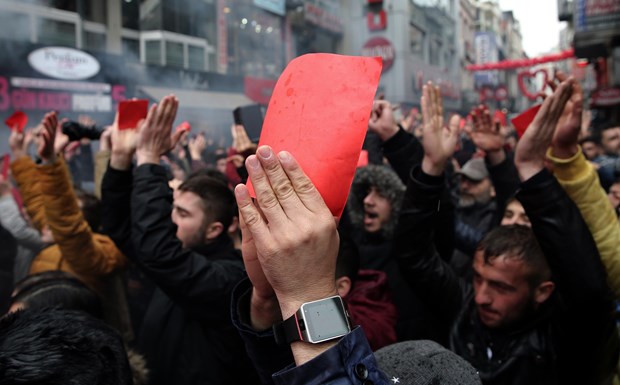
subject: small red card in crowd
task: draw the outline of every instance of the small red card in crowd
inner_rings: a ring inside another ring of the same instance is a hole
[[[149,100],[126,100],[119,102],[118,108],[118,126],[119,130],[136,128],[140,120],[147,118]]]
[[[270,145],[276,153],[285,150],[291,153],[315,185],[335,217],[340,217],[345,205],[359,158],[382,68],[381,59],[376,57],[358,57],[328,54],[308,54],[294,59],[286,68],[280,77],[272,94],[258,145]],[[250,194],[255,196],[252,186],[248,183]]]
[[[494,113],[494,121],[499,121],[501,126],[504,127],[506,126],[506,114],[503,112],[499,110],[496,110]]]
[[[10,116],[10,117],[5,120],[5,124],[11,129],[16,129],[18,133],[22,133],[27,124],[28,120],[27,115],[21,111],[17,111]]]
[[[191,126],[189,122],[185,121],[184,121],[176,127],[176,132],[183,131],[190,132],[191,130]]]
[[[511,121],[516,131],[519,138],[521,138],[527,128],[533,120],[536,115],[542,104],[539,104],[525,111],[519,115],[511,119]]]
[[[1,174],[4,180],[6,181],[8,178],[9,169],[10,165],[10,158],[9,154],[5,154],[2,158],[2,165]]]

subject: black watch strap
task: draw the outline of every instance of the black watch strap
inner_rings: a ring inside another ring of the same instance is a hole
[[[299,341],[303,341],[303,337],[301,331],[302,328],[305,329],[305,325],[303,324],[303,320],[297,318],[297,312],[290,317],[282,322],[278,322],[272,326],[273,331],[275,340],[278,345],[289,345],[293,342]]]

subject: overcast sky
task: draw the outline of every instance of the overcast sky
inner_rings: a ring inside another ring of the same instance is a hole
[[[524,49],[529,57],[535,57],[548,52],[557,46],[559,41],[559,34],[563,24],[557,20],[557,0],[499,0],[500,8],[504,11],[512,10],[514,15],[520,22]]]

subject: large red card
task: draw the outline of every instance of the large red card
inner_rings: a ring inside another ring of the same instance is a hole
[[[519,138],[521,138],[527,128],[533,120],[538,112],[538,111],[543,104],[539,104],[525,111],[519,115],[511,119],[511,121],[516,131]]]
[[[136,128],[140,120],[147,118],[149,100],[126,100],[119,102],[118,108],[118,126],[119,130]]]
[[[17,111],[10,116],[10,117],[5,120],[5,124],[11,129],[16,129],[20,133],[22,133],[27,124],[28,120],[27,115],[21,111]]]
[[[292,154],[315,185],[335,217],[341,217],[359,158],[382,68],[381,58],[358,57],[328,54],[308,54],[295,59],[289,64],[280,77],[272,94],[258,145],[270,145],[276,153],[285,150]],[[252,186],[248,184],[251,195],[255,196]]]

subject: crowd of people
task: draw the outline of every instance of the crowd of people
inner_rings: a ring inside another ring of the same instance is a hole
[[[10,133],[10,174],[0,179],[0,325],[0,384],[487,384],[620,384],[620,343],[615,308],[620,295],[620,121],[594,125],[585,117],[582,89],[574,79],[558,72],[538,113],[517,143],[513,129],[484,105],[474,108],[466,119],[444,111],[439,88],[430,83],[424,86],[419,117],[412,114],[396,122],[393,105],[380,97],[373,102],[365,145],[372,163],[357,168],[343,216],[335,219],[316,188],[291,153],[251,142],[241,124],[232,126],[233,144],[228,148],[217,146],[206,134],[173,128],[180,103],[172,94],[153,106],[135,128],[119,129],[116,120],[104,129],[95,154],[87,131],[95,129],[94,122],[85,120],[69,136],[56,112],[48,112],[36,128]],[[245,184],[251,180],[255,199]]]

